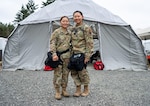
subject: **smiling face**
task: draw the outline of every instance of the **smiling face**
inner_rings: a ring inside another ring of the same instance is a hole
[[[75,21],[77,25],[81,25],[83,20],[83,15],[79,12],[75,12],[73,15],[74,23]]]
[[[64,16],[65,17],[62,17],[60,21],[61,27],[63,27],[64,29],[68,29],[67,28],[69,25],[69,21],[68,17]]]

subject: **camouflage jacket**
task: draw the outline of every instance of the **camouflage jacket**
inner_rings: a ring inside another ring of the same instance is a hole
[[[82,25],[73,27],[72,30],[72,35],[71,33],[72,41],[71,39],[72,48],[72,52],[75,53],[84,53],[86,58],[90,59],[91,56],[93,51],[93,37],[91,28],[87,25],[83,23]]]
[[[70,30],[64,31],[61,27],[57,29],[52,33],[50,40],[50,51],[54,54],[52,55],[56,55],[56,51],[57,51],[61,52],[66,50],[70,48],[71,33]],[[70,56],[70,52],[68,52],[61,55],[63,56],[61,57],[65,58],[69,58]]]

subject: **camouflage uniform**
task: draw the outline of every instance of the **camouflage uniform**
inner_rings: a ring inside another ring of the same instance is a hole
[[[57,51],[61,52],[66,50],[70,48],[70,46],[71,32],[69,30],[65,32],[66,31],[62,30],[61,26],[60,28],[56,29],[53,33],[50,40],[50,51],[54,54],[52,55],[56,55],[56,51]],[[67,52],[61,55],[61,57],[60,57],[63,62],[63,64],[58,66],[59,67],[54,69],[54,74],[53,83],[55,87],[61,87],[59,86],[65,87],[67,86],[68,80],[69,71],[67,67],[69,60],[70,55],[70,51],[68,52]]]
[[[83,53],[85,54],[85,58],[90,59],[91,55],[93,51],[93,39],[92,32],[91,28],[87,25],[83,23],[82,25],[78,26],[72,28],[72,43],[71,41],[72,47],[72,52],[75,53]],[[76,85],[76,86],[83,85],[88,85],[90,81],[89,75],[87,70],[85,68],[81,71],[79,71],[71,70],[71,75],[74,80],[74,81]]]

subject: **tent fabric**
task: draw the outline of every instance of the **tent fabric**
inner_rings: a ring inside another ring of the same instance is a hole
[[[4,60],[3,59],[4,51],[7,41],[7,39],[3,37],[0,37],[0,61]]]
[[[135,31],[138,36],[143,40],[149,40],[150,38],[150,27],[143,29],[138,29]]]
[[[7,38],[0,37],[0,50],[2,50],[2,56],[4,54],[4,50],[7,42]]]
[[[32,14],[18,24],[17,28],[13,32],[8,39],[5,49],[4,54],[3,66],[2,67],[4,71],[14,71],[19,69],[28,70],[39,70],[43,69],[45,60],[47,55],[46,55],[49,50],[49,44],[50,36],[53,30],[53,21],[58,21],[62,15],[67,16],[72,19],[72,15],[74,11],[79,10],[83,12],[84,17],[85,21],[94,22],[97,24],[97,34],[98,38],[94,44],[94,49],[99,50],[101,54],[101,58],[105,66],[104,70],[129,69],[127,70],[147,70],[146,57],[141,41],[128,24],[124,22],[121,18],[113,14],[104,8],[96,4],[90,0],[57,0],[51,4]]]
[[[71,18],[74,11],[79,10],[83,12],[84,14],[84,19],[87,20],[95,21],[105,23],[116,25],[129,25],[119,17],[113,14],[104,8],[98,5],[91,0],[56,0],[54,3],[50,4],[49,5],[34,13],[29,16],[24,20],[19,23],[20,24],[28,24],[39,23],[52,21],[61,19],[60,18],[60,17],[65,15]]]
[[[142,43],[144,47],[144,50],[150,52],[150,40],[142,40]]]
[[[27,25],[19,26],[13,34],[13,35],[9,37],[7,45],[6,44],[5,57],[3,63],[3,68],[9,70],[25,69],[28,70],[36,70],[42,69],[43,63],[44,65],[43,61],[45,60],[46,56],[49,46],[49,36],[50,38],[49,29],[49,23],[41,23],[43,24],[39,24]]]
[[[141,40],[135,34],[132,30],[130,26],[125,26],[127,27],[121,26],[116,26],[101,24],[101,32],[103,36],[100,37],[102,37],[101,44],[102,47],[101,54],[102,52],[101,56],[104,63],[105,64],[110,64],[105,66],[106,69],[110,69],[110,66],[112,70],[115,69],[124,69],[133,70],[146,69],[145,63],[146,64],[145,58],[145,54],[143,53],[144,49],[142,45]]]

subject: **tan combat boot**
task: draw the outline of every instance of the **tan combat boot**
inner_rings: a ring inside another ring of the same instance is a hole
[[[69,97],[70,96],[68,92],[66,91],[66,87],[63,87],[62,90],[62,95],[65,97]]]
[[[81,85],[77,86],[76,87],[76,91],[73,96],[78,97],[81,95]]]
[[[61,98],[61,96],[59,88],[57,88],[59,87],[55,88],[56,93],[55,94],[55,99],[60,100]]]
[[[89,95],[89,89],[88,85],[84,85],[84,90],[82,94],[80,95],[83,96],[84,96],[84,97]]]

